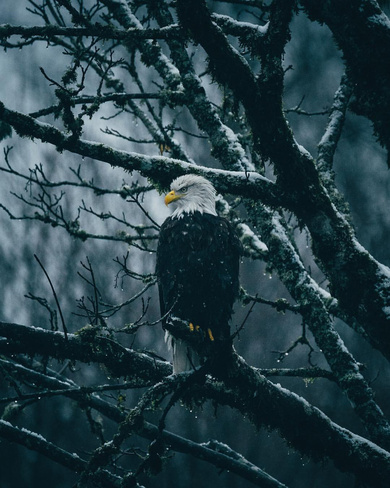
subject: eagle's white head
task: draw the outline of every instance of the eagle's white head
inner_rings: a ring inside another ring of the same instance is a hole
[[[192,213],[198,211],[202,213],[208,213],[213,215],[217,215],[215,208],[216,191],[213,186],[208,180],[201,176],[190,174],[176,178],[171,184],[171,191],[165,196],[165,204],[168,205],[173,202],[176,204],[176,208],[171,217],[181,218],[185,213]]]

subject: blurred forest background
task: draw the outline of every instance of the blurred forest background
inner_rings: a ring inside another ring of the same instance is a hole
[[[127,254],[132,270],[142,274],[154,272],[154,252],[144,252],[122,241],[91,238],[84,241],[70,236],[63,228],[50,226],[33,219],[11,219],[3,209],[0,213],[0,319],[6,321],[49,328],[49,312],[36,297],[45,297],[52,308],[56,308],[50,285],[33,254],[38,257],[51,279],[70,333],[89,324],[80,305],[94,293],[87,268],[91,263],[98,288],[105,303],[121,303],[142,289],[143,284],[120,274],[119,260]],[[289,487],[342,488],[355,486],[354,476],[337,471],[331,462],[316,463],[302,456],[284,442],[276,432],[258,431],[231,408],[207,404],[190,410],[178,403],[169,415],[166,423],[170,430],[200,443],[214,439],[227,444]],[[291,24],[291,41],[287,44],[284,58],[285,76],[284,102],[287,115],[297,141],[314,156],[327,122],[327,114],[344,70],[342,57],[327,26],[311,22],[302,10],[295,15]],[[385,152],[375,139],[370,121],[348,112],[334,161],[337,186],[348,201],[358,239],[384,265],[390,265],[390,215],[389,209],[390,184]],[[47,78],[59,81],[69,60],[62,53],[64,48],[36,42],[22,49],[5,49],[0,52],[0,99],[8,108],[30,114],[56,103],[55,87]],[[150,185],[143,177],[66,151],[59,153],[51,146],[18,137],[14,132],[2,141],[1,167],[6,168],[6,159],[16,172],[41,166],[50,181],[75,180],[74,172],[79,166],[83,180],[93,180],[95,187],[117,189],[131,184]],[[308,367],[309,347],[299,344],[281,363],[278,351],[284,351],[300,336],[301,318],[291,312],[280,313],[266,304],[256,304],[234,346],[249,364],[261,368]],[[96,449],[104,439],[110,439],[116,430],[115,424],[104,419],[104,430],[85,436],[85,415],[73,400],[54,397],[33,400],[13,415],[21,424],[67,450],[83,455]],[[50,486],[60,488],[75,486],[78,477],[65,468],[24,447],[1,440],[0,445],[0,484],[2,488]],[[97,235],[116,235],[124,229],[122,223],[109,218],[99,219],[100,212],[129,215],[140,224],[150,225],[150,221],[137,204],[115,194],[97,194],[88,189],[68,187],[60,203],[67,220],[75,219],[82,199],[85,210],[81,212],[83,229]],[[161,473],[144,481],[147,487],[196,487],[219,486],[229,488],[249,486],[247,481],[184,454],[174,453],[167,461]],[[85,125],[83,138],[105,142],[117,149],[160,155],[158,144],[141,144],[135,141],[149,138],[141,124],[127,112],[115,118],[115,108],[108,104],[100,107],[91,124]],[[325,379],[277,378],[276,382],[303,396],[339,424],[364,436],[361,425],[337,386]],[[390,369],[385,359],[339,319],[335,319],[335,327],[357,360],[367,365],[364,376],[376,392],[376,400],[386,415],[390,415]],[[268,299],[291,298],[276,274],[268,271],[264,263],[244,258],[241,267],[241,283],[248,293]],[[0,174],[0,203],[16,216],[34,215],[34,210],[23,201],[32,199],[35,190],[29,182],[2,170]],[[140,317],[143,305],[148,301],[147,317],[151,321],[159,319],[158,293],[155,286],[144,293],[144,304],[138,301],[106,319],[110,327],[120,329]],[[135,336],[123,335],[122,342],[140,351],[150,351],[170,361],[160,324],[140,328]],[[1,24],[36,25],[39,19],[31,13],[35,2],[3,0],[1,4]],[[206,139],[195,138],[184,132],[176,132],[174,136],[196,163],[215,166]],[[169,213],[163,204],[163,195],[154,188],[144,194],[141,204],[154,221],[160,225]],[[90,385],[105,381],[106,371],[94,365],[80,367],[76,362],[75,369],[66,373],[79,384]],[[312,259],[308,234],[297,227],[294,231],[302,255],[317,281],[325,281]],[[226,2],[209,2],[211,9],[244,21],[254,21],[242,5]],[[325,362],[309,332],[307,337],[314,348],[310,358],[315,365],[325,367]],[[249,307],[237,302],[233,322],[238,327],[247,315]],[[201,79],[211,97],[219,98],[218,89],[207,74]],[[127,407],[134,405],[142,392],[129,390],[125,393]],[[132,456],[137,460],[148,443],[137,439]],[[153,91],[155,80],[142,73],[145,90]],[[183,121],[188,117],[185,108],[173,115]],[[94,412],[92,424],[101,425],[102,420]],[[203,59],[195,50],[193,54],[195,65]],[[114,136],[127,133],[133,140]],[[7,389],[5,383],[0,383],[4,396]]]

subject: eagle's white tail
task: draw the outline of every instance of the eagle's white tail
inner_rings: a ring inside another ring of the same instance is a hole
[[[186,342],[179,339],[175,339],[167,330],[165,333],[165,340],[167,344],[169,349],[172,350],[173,356],[173,372],[174,374],[186,371],[189,371],[193,369],[197,362],[196,357],[196,353],[190,348]]]

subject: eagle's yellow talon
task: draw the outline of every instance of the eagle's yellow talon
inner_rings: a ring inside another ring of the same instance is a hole
[[[190,321],[189,326],[189,328],[192,333],[194,330],[194,326]]]
[[[195,328],[195,329],[198,333],[200,331],[200,327],[198,324]]]
[[[214,341],[214,337],[210,328],[207,329],[207,330],[209,338],[211,341]]]

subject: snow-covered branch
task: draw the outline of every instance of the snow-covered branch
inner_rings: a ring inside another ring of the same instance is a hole
[[[27,448],[37,452],[77,473],[82,472],[87,466],[87,462],[81,458],[75,453],[70,453],[48,441],[39,434],[29,431],[23,428],[21,429],[6,421],[0,419],[0,437],[9,441],[22,445]],[[97,486],[119,488],[121,484],[121,478],[105,470],[101,470],[91,475],[91,478]],[[136,483],[135,487],[140,486]]]
[[[132,28],[125,30],[121,30],[110,26],[94,24],[87,27],[64,27],[55,25],[35,26],[22,26],[3,24],[0,27],[0,38],[5,40],[12,36],[20,36],[23,38],[30,38],[38,40],[49,40],[53,37],[58,36],[73,37],[86,36],[109,40],[125,41],[152,39],[166,39],[170,37],[174,37],[183,38],[183,32],[178,25],[173,25],[158,29],[144,29]],[[8,47],[10,47],[6,41],[0,44],[4,44]]]
[[[388,16],[383,12],[375,0],[354,1],[347,7],[335,0],[320,4],[314,0],[302,0],[302,4],[311,19],[324,23],[330,28],[348,66],[348,76],[353,87],[353,99],[350,108],[358,114],[367,117],[373,122],[375,131],[383,145],[389,150],[390,146],[390,127],[388,119],[390,108],[388,97],[388,88],[390,81],[390,61],[388,55],[390,47],[390,24]],[[341,23],[343,16],[346,21]]]
[[[330,458],[341,469],[354,472],[360,480],[364,480],[368,486],[385,488],[387,481],[385,472],[390,471],[390,456],[387,451],[335,424],[319,410],[309,404],[303,399],[281,387],[270,382],[249,366],[238,355],[234,360],[234,365],[224,379],[226,385],[232,387],[232,391],[220,389],[219,401],[226,401],[229,405],[233,405],[253,422],[260,426],[277,427],[283,436],[303,453],[310,456],[317,452],[318,459]],[[310,428],[302,427],[309,418]]]
[[[0,335],[8,340],[0,342],[0,351],[10,353],[40,354],[59,359],[69,359],[84,362],[98,362],[103,364],[114,374],[121,376],[130,375],[134,377],[148,376],[150,381],[158,380],[167,375],[171,374],[171,366],[163,361],[154,359],[149,356],[124,347],[106,337],[99,336],[97,330],[92,326],[87,326],[74,334],[68,334],[67,340],[61,332],[54,332],[41,328],[12,323],[0,322]]]
[[[143,420],[137,429],[136,434],[151,441],[160,437],[170,450],[191,455],[215,466],[219,469],[228,470],[251,482],[256,486],[272,488],[281,488],[285,486],[259,468],[248,461],[232,449],[228,456],[216,446],[212,448],[211,443],[201,444],[190,440],[166,430],[160,431],[158,427],[147,421]],[[98,412],[117,423],[125,421],[126,415],[121,409],[97,395],[103,389],[97,388],[82,388],[70,380],[57,378],[48,374],[44,374],[10,361],[0,360],[0,365],[16,378],[21,378],[47,388],[45,396],[55,395],[59,394],[73,398],[83,399],[83,402]],[[42,391],[35,394],[42,399]],[[126,387],[134,388],[135,384],[130,384]],[[123,391],[127,385],[119,385]]]
[[[62,358],[66,350],[67,357],[81,361],[96,361],[102,363],[116,375],[131,375],[133,379],[135,375],[144,382],[159,377],[164,383],[157,383],[142,400],[143,408],[158,407],[160,394],[164,397],[179,386],[182,398],[211,399],[222,404],[226,404],[238,410],[258,427],[265,426],[279,429],[288,441],[308,456],[332,459],[337,465],[371,482],[369,486],[384,487],[389,474],[390,456],[386,451],[340,427],[303,399],[283,388],[272,383],[233,352],[223,371],[218,370],[218,357],[214,358],[210,364],[210,372],[217,377],[218,381],[210,380],[203,384],[191,381],[191,373],[177,378],[170,376],[170,367],[165,363],[126,349],[111,340],[94,335],[84,338],[85,333],[81,330],[78,337],[69,333],[67,341],[62,333],[13,324],[0,323],[0,334],[7,339],[0,342],[0,352],[9,354],[25,352]],[[34,380],[52,388],[58,385],[65,395],[68,388],[70,396],[87,394],[81,390],[77,391],[71,383],[59,383],[57,379],[41,380],[38,377]],[[110,414],[111,408],[102,404],[100,399],[94,395],[91,405],[119,420],[124,417],[114,412]],[[191,445],[167,434],[166,440],[171,439],[178,449],[195,449]],[[141,435],[151,436],[158,431],[148,424],[141,423],[139,427]],[[209,461],[216,457],[202,449],[198,454]],[[31,375],[25,367],[13,367],[19,375]],[[225,458],[218,457],[220,463],[227,462]],[[7,366],[4,362],[3,366],[12,371],[12,365]],[[122,437],[128,429],[121,429]],[[262,473],[253,473],[254,479]],[[168,382],[165,387],[163,378],[167,378]],[[106,351],[107,347],[111,351],[109,356]],[[315,437],[311,432],[318,432]]]
[[[249,197],[263,199],[266,203],[276,205],[279,201],[277,195],[274,191],[274,183],[256,172],[234,171],[229,171],[209,168],[162,156],[153,156],[116,150],[104,144],[85,140],[75,140],[72,136],[68,135],[49,124],[40,122],[33,118],[18,112],[7,109],[0,102],[0,119],[11,125],[19,135],[36,139],[52,144],[60,151],[65,150],[119,167],[129,171],[137,171],[168,188],[170,181],[179,175],[191,172],[202,175],[210,179],[219,191]]]
[[[332,318],[329,313],[325,304],[325,297],[319,286],[311,277],[305,268],[295,248],[289,238],[282,217],[276,212],[271,212],[260,205],[252,209],[251,214],[257,227],[262,230],[262,236],[268,248],[269,265],[276,270],[290,293],[297,303],[303,319],[313,334],[317,344],[323,353],[330,367],[339,386],[347,395],[370,436],[379,444],[389,448],[390,444],[390,426],[382,411],[374,400],[373,393],[360,371],[359,366],[344,344],[334,327]]]

